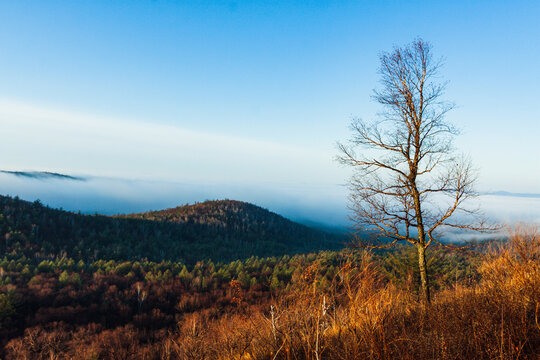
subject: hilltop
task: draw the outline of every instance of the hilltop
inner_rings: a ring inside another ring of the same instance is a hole
[[[15,198],[0,196],[0,235],[4,240],[0,245],[0,251],[5,254],[22,255],[32,258],[49,258],[64,256],[85,261],[99,259],[130,260],[148,259],[152,261],[173,260],[192,264],[200,260],[228,261],[255,256],[273,256],[339,248],[346,240],[344,236],[326,233],[291,221],[279,215],[252,204],[232,200],[210,201],[158,211],[117,216],[85,215],[47,207],[37,201],[32,203]]]
[[[131,214],[120,216],[120,218],[131,218],[179,224],[199,224],[230,232],[257,235],[274,235],[278,241],[284,236],[288,237],[297,233],[301,237],[308,235],[316,236],[321,234],[321,232],[290,220],[282,216],[263,208],[250,203],[233,200],[217,200],[185,205],[163,210]]]

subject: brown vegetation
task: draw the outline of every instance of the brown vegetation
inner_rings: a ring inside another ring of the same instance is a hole
[[[230,305],[223,309],[210,308],[183,314],[176,321],[176,327],[152,326],[163,316],[158,309],[148,312],[145,320],[137,313],[134,323],[106,329],[101,325],[66,326],[61,323],[26,328],[23,336],[11,340],[6,347],[6,359],[498,359],[536,359],[540,343],[539,307],[540,301],[540,239],[536,228],[519,228],[508,242],[489,251],[479,268],[482,280],[471,286],[456,284],[436,292],[428,310],[408,291],[387,280],[370,254],[365,253],[359,262],[344,261],[331,284],[321,287],[315,272],[323,271],[318,264],[308,267],[291,288],[274,299],[259,300],[245,299],[240,286],[234,282],[229,295]]]

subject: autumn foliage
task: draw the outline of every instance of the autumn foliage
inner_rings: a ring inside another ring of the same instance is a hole
[[[391,276],[383,256],[362,252],[323,253],[318,255],[269,260],[254,259],[222,268],[219,264],[212,270],[202,263],[191,269],[174,269],[174,264],[153,264],[111,263],[107,266],[56,263],[51,269],[42,266],[3,269],[0,302],[2,357],[9,359],[474,359],[536,359],[540,343],[539,305],[540,299],[540,241],[536,228],[520,228],[505,242],[480,255],[474,281],[458,278],[452,283],[441,282],[431,305],[423,305],[407,283]],[[218,281],[217,273],[221,271],[235,274]]]

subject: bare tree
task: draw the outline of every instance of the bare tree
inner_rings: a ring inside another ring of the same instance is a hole
[[[141,314],[142,312],[142,307],[147,297],[147,292],[143,290],[140,282],[137,282],[136,285],[137,297],[138,309],[138,313]]]
[[[353,222],[356,230],[367,231],[390,240],[385,246],[390,246],[404,240],[417,247],[423,299],[429,303],[430,297],[426,259],[426,250],[433,242],[443,245],[440,240],[441,229],[448,228],[487,230],[476,209],[467,209],[464,202],[475,195],[472,187],[475,177],[470,161],[466,158],[457,156],[451,142],[458,132],[444,117],[454,105],[441,99],[447,83],[438,81],[438,73],[443,61],[433,59],[430,44],[420,39],[403,48],[397,47],[390,53],[381,53],[380,60],[381,89],[374,91],[373,99],[382,105],[383,111],[377,120],[370,122],[354,119],[351,125],[353,135],[348,144],[338,144],[340,151],[339,161],[354,167],[355,171],[350,183],[351,190],[350,201]],[[460,212],[468,216],[455,216]],[[360,147],[361,153],[354,152]]]

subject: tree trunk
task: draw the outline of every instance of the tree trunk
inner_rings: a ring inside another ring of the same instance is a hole
[[[423,300],[426,304],[430,304],[430,291],[428,282],[427,265],[425,254],[425,247],[420,244],[417,245],[418,253],[419,269],[420,273],[421,287],[421,292]]]
[[[415,183],[412,190],[415,207],[418,233],[418,240],[417,245],[419,266],[421,285],[421,289],[422,301],[426,304],[430,304],[430,294],[428,281],[427,266],[425,255],[426,245],[426,236],[423,223],[423,218],[422,214],[421,205],[420,195],[417,189]],[[416,174],[416,167],[411,171]]]

